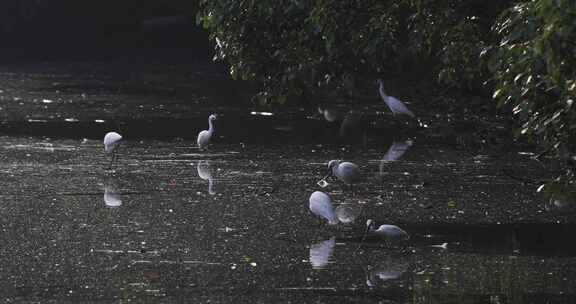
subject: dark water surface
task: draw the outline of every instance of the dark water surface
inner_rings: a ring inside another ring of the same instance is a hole
[[[504,126],[496,122],[477,127],[473,115],[459,120],[433,113],[423,114],[419,123],[397,121],[378,103],[326,110],[297,108],[270,116],[265,110],[245,106],[248,93],[218,75],[204,77],[179,74],[167,77],[137,72],[137,80],[96,71],[93,63],[80,79],[49,64],[43,71],[53,69],[51,73],[6,68],[0,73],[3,133],[0,160],[1,205],[0,283],[4,302],[103,303],[205,302],[244,303],[575,303],[576,249],[573,240],[576,218],[571,202],[547,200],[535,191],[535,181],[552,176],[544,167],[530,158],[531,151],[511,147],[506,139],[484,135],[485,129],[497,134]],[[332,180],[323,190],[316,183],[326,174],[326,162],[331,159],[348,159],[360,165],[364,179],[352,189]],[[308,196],[317,189],[330,193],[342,223],[334,227],[319,222],[308,210]],[[382,239],[364,235],[368,218],[404,228],[412,237],[405,246],[387,246]],[[104,132],[118,129],[127,140],[120,148],[120,159],[113,172],[106,170],[108,159],[100,142]],[[195,135],[206,126],[206,115],[212,112],[220,113],[215,144],[206,152],[195,148]],[[442,121],[453,123],[435,124],[434,115]],[[203,79],[203,85],[194,84],[193,79]],[[229,101],[237,97],[240,105]]]

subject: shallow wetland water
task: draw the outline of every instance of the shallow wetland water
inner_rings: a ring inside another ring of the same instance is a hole
[[[134,95],[109,89],[92,91],[83,102],[67,104],[64,100],[80,98],[84,81],[72,87],[68,78],[53,81],[28,79],[27,87],[69,84],[70,92],[47,90],[49,97],[28,96],[13,78],[23,75],[4,72],[3,105],[5,117],[0,158],[1,235],[0,262],[2,294],[7,302],[35,302],[74,303],[88,301],[107,303],[175,302],[412,303],[570,303],[574,302],[576,251],[572,235],[576,224],[573,206],[564,202],[550,202],[523,180],[540,180],[552,175],[523,149],[462,144],[468,135],[447,135],[427,125],[425,116],[418,125],[395,121],[382,107],[371,105],[335,119],[325,113],[301,109],[271,116],[256,110],[222,105],[210,109],[211,92],[199,100],[196,106],[177,101],[185,97],[169,93],[168,102],[158,103],[153,94],[164,91],[161,85],[152,88],[152,97],[139,103]],[[329,159],[344,159],[356,162],[363,172],[363,181],[351,189],[331,179],[325,189],[316,184],[326,173]],[[318,221],[308,210],[308,196],[317,189],[330,193],[342,223],[334,227]],[[367,219],[402,226],[412,237],[405,246],[388,246],[380,239],[365,235]],[[126,139],[119,151],[119,160],[112,171],[106,170],[109,160],[103,152],[101,136],[111,128],[120,131]],[[195,134],[206,126],[206,116],[212,111],[220,113],[215,142],[207,152],[195,148]],[[99,111],[98,100],[131,99],[122,113]],[[117,88],[117,82],[103,79],[103,83]]]

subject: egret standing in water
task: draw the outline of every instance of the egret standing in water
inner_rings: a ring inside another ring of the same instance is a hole
[[[387,95],[384,90],[384,85],[382,79],[378,79],[377,81],[379,94],[388,107],[392,111],[393,115],[399,114],[400,115],[407,115],[411,117],[415,117],[414,113],[410,111],[404,103],[396,98],[392,96]]]
[[[309,208],[312,213],[327,220],[331,226],[332,225],[338,224],[338,219],[335,214],[331,199],[326,193],[320,191],[316,191],[311,194],[309,201]]]
[[[213,123],[217,118],[216,114],[211,114],[208,119],[209,127],[209,128],[210,129],[199,132],[197,139],[198,148],[203,149],[208,146],[212,137],[214,133],[214,127]]]
[[[111,154],[111,161],[109,167],[110,170],[117,158],[117,152],[116,150],[122,139],[122,136],[116,132],[108,132],[105,136],[103,142],[105,148],[105,152],[109,154]]]
[[[395,243],[408,241],[410,237],[409,234],[397,226],[393,225],[380,225],[377,229],[375,222],[369,218],[366,223],[369,234],[380,236],[384,238],[387,244],[391,243]]]
[[[361,176],[359,167],[355,164],[351,162],[344,162],[340,160],[330,160],[328,164],[328,168],[329,172],[325,178],[329,176],[334,176],[334,177],[348,185],[352,185],[360,180]]]

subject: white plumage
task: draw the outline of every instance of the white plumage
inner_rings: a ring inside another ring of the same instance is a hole
[[[407,115],[411,117],[415,117],[414,113],[410,111],[404,103],[396,98],[392,96],[389,96],[385,93],[384,88],[383,80],[378,78],[377,82],[379,87],[379,94],[383,100],[387,105],[394,115],[399,114]]]
[[[326,193],[320,191],[316,191],[311,194],[309,201],[309,208],[312,213],[327,220],[330,225],[334,225],[338,223],[338,220],[334,211],[331,199]]]
[[[208,146],[212,137],[214,133],[214,127],[213,123],[217,118],[216,114],[211,114],[208,119],[209,127],[209,128],[210,129],[199,132],[197,139],[197,143],[199,148],[202,149]]]
[[[376,225],[373,220],[369,219],[366,224],[367,224],[368,232],[371,234],[380,236],[384,237],[388,241],[397,242],[402,241],[406,241],[410,238],[409,234],[397,226],[393,225],[381,225],[376,229],[375,227]]]
[[[108,132],[105,136],[103,142],[105,149],[106,153],[112,153],[117,146],[118,146],[122,139],[122,137],[119,133],[115,132]]]
[[[350,162],[343,162],[339,160],[331,160],[328,164],[329,174],[333,175],[334,177],[348,185],[350,185],[360,180],[361,176],[359,167],[355,164]]]

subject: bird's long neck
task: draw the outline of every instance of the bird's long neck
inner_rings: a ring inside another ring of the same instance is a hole
[[[384,86],[382,81],[380,81],[379,84],[379,93],[382,98],[385,99],[387,98],[387,95],[384,90]]]
[[[208,132],[213,133],[214,129],[213,122],[210,118],[209,121],[209,127]]]
[[[374,223],[370,223],[372,224],[368,225],[367,230],[368,232],[372,232],[376,230],[375,228],[375,224]]]
[[[338,168],[339,164],[335,164],[337,165],[332,166],[331,171],[332,175],[336,177],[337,175]]]

